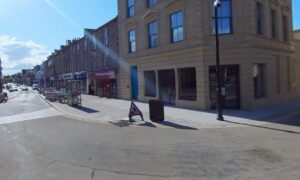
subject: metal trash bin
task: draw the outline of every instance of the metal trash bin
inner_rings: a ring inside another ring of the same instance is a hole
[[[159,100],[149,100],[149,106],[150,120],[153,121],[164,121],[164,102]]]

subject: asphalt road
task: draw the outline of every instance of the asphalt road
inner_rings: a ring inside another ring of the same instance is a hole
[[[5,104],[0,104],[0,180],[7,180],[134,180],[152,180],[169,179],[173,180],[190,179],[227,179],[231,180],[238,179],[268,179],[299,180],[300,174],[300,129],[298,125],[300,115],[296,114],[283,122],[275,124],[267,124],[263,126],[246,126],[230,128],[208,128],[197,130],[181,130],[168,128],[134,127],[120,127],[111,125],[97,124],[68,119],[62,116],[40,99],[36,93],[31,92],[23,92],[17,97]]]

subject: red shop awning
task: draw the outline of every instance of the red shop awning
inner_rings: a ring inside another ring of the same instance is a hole
[[[111,80],[116,79],[116,75],[114,71],[112,70],[106,70],[108,71],[103,71],[95,73],[94,76],[96,79],[103,80]]]

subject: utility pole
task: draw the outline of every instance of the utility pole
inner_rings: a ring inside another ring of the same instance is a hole
[[[214,1],[215,19],[215,29],[216,47],[216,64],[217,82],[217,109],[218,113],[217,120],[224,121],[223,115],[222,102],[222,94],[221,77],[220,59],[219,46],[219,32],[218,15],[218,9],[221,5],[221,4],[220,0],[216,0]]]

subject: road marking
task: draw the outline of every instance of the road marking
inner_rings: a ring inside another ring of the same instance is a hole
[[[43,110],[27,113],[14,115],[2,117],[0,117],[0,125],[5,124],[10,124],[12,123],[25,121],[39,119],[51,117],[58,116],[62,114],[58,112],[52,108],[48,108]]]

